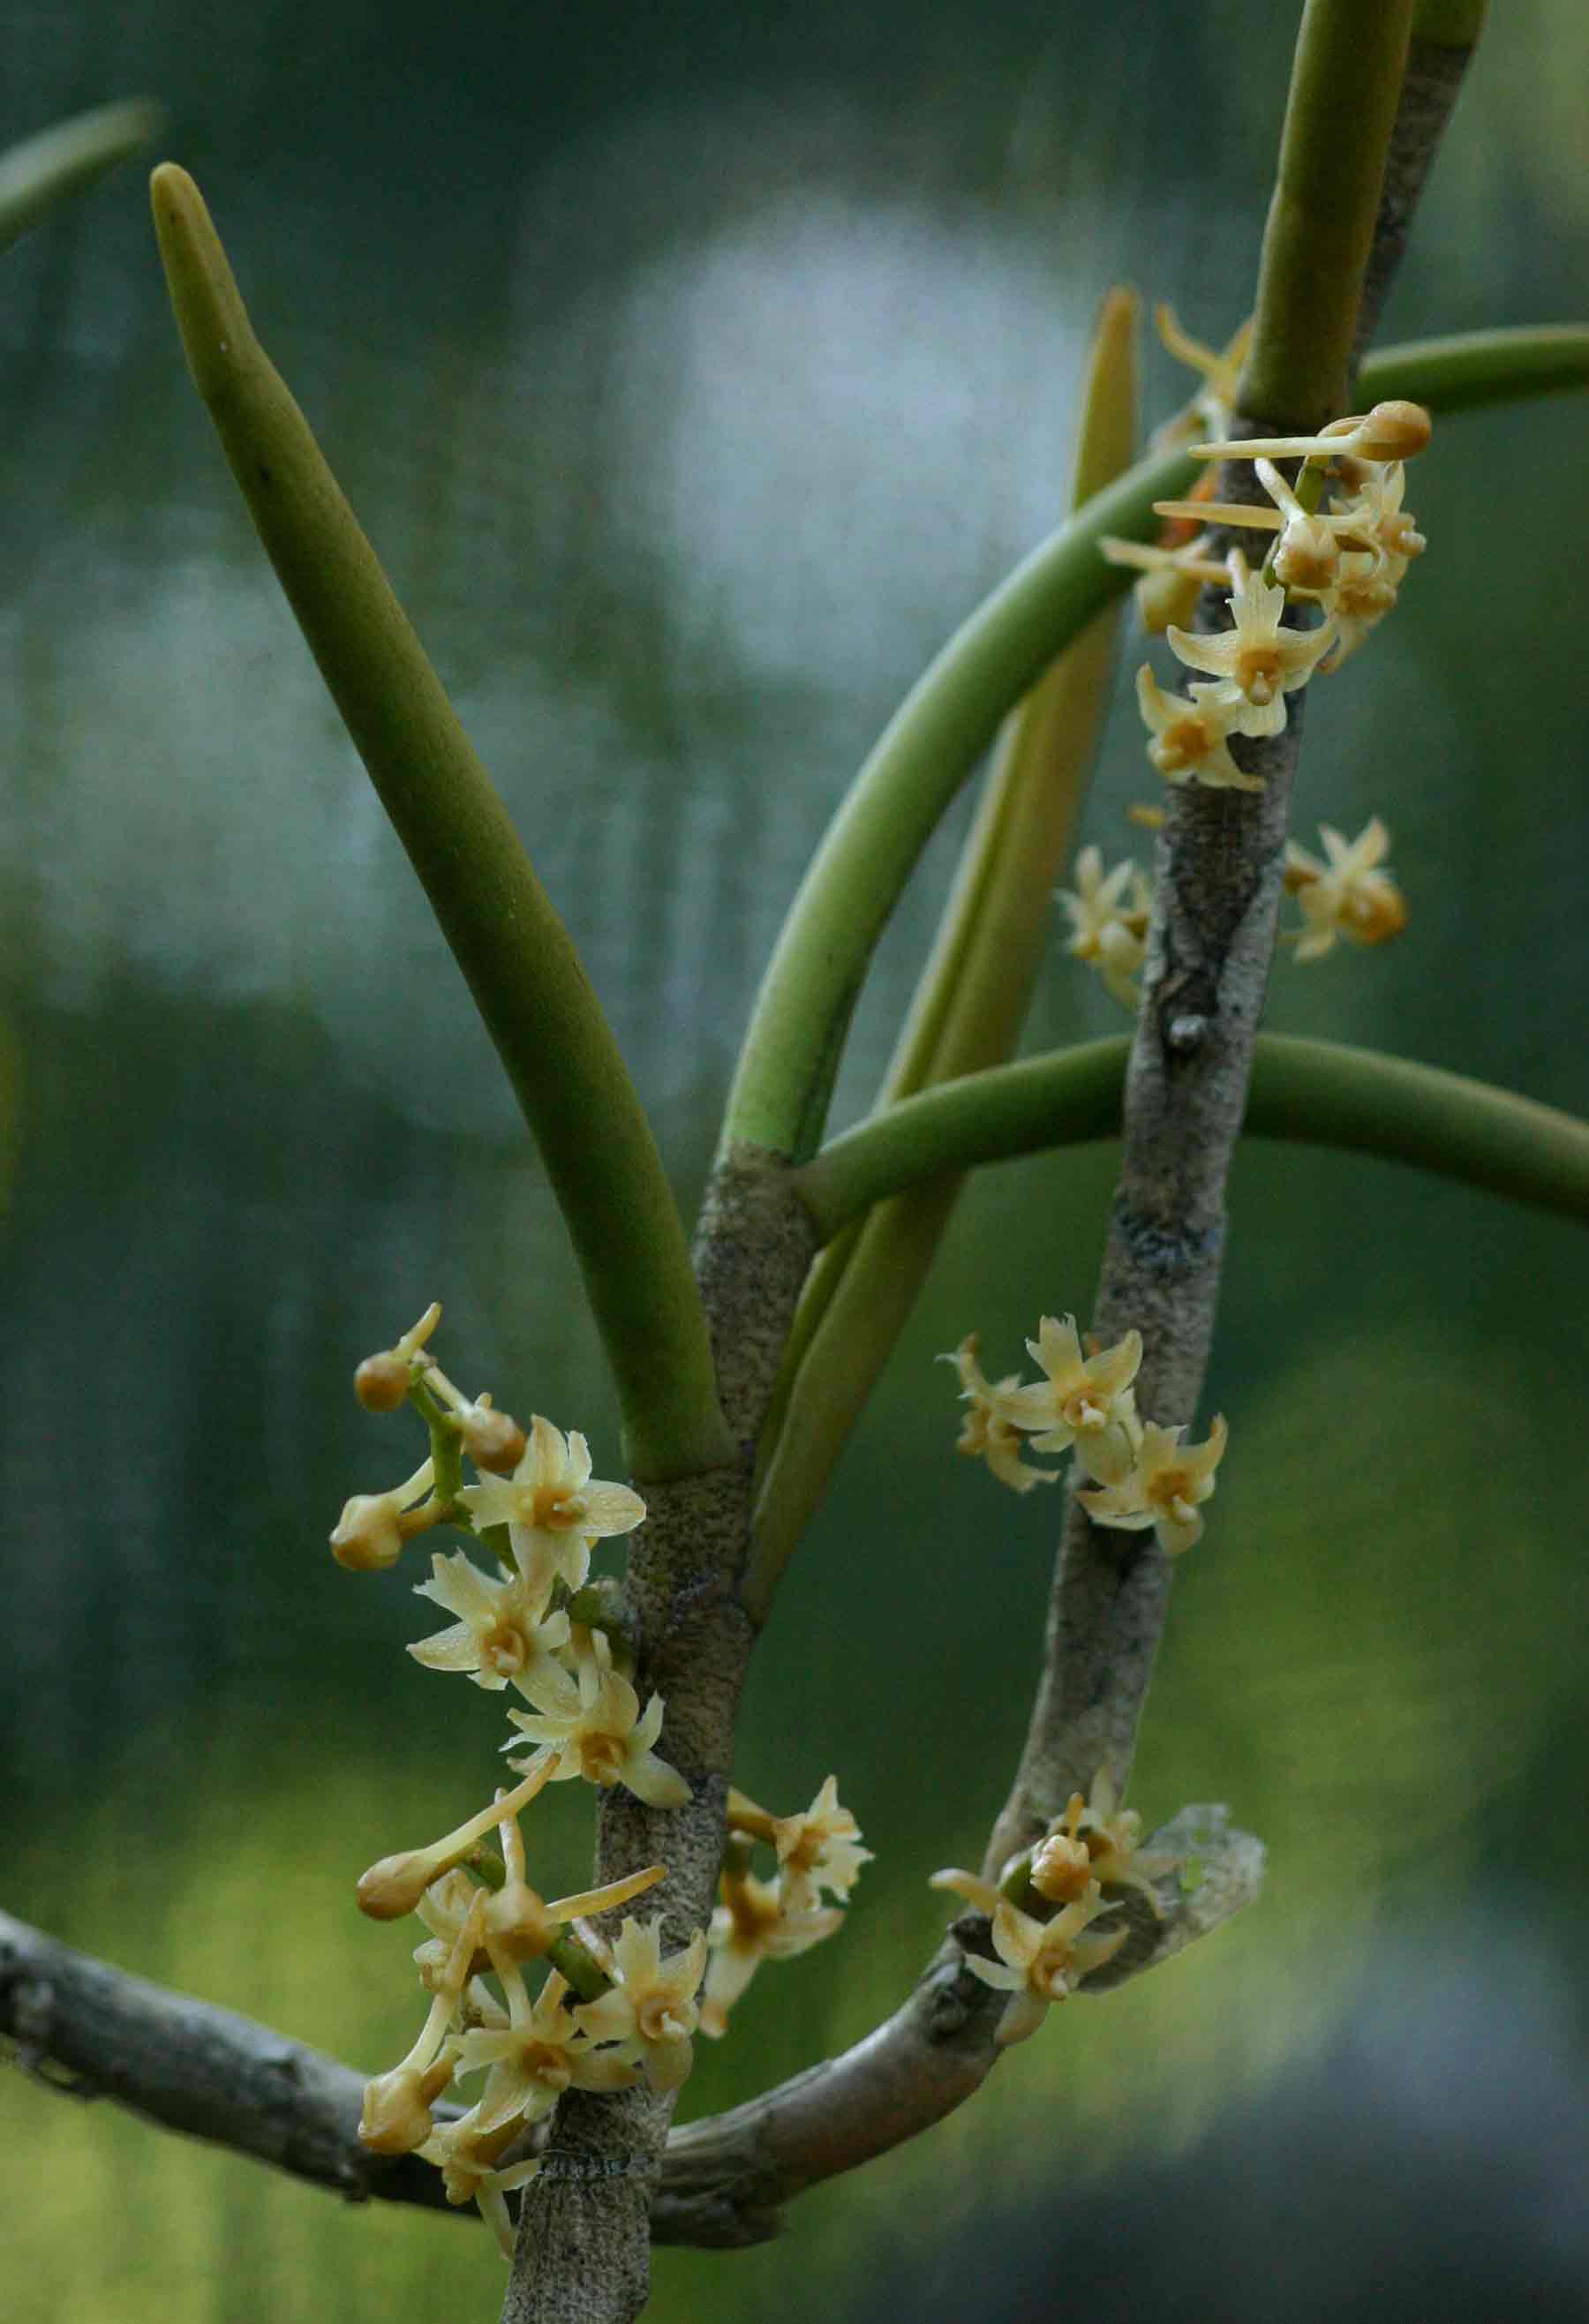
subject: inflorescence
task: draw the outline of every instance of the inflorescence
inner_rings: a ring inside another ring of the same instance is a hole
[[[519,1817],[549,1783],[570,1779],[625,1787],[657,1810],[678,1810],[691,1795],[683,1776],[659,1754],[665,1704],[654,1692],[642,1710],[635,1685],[633,1644],[614,1577],[591,1578],[591,1554],[600,1541],[629,1535],[646,1517],[642,1498],[624,1485],[593,1480],[587,1441],[536,1416],[527,1432],[484,1395],[468,1399],[442,1373],[427,1349],[441,1314],[435,1305],[393,1345],[359,1365],[355,1392],[372,1412],[413,1404],[430,1432],[430,1457],[398,1488],[351,1498],[330,1537],[338,1562],[363,1571],[393,1564],[407,1543],[443,1523],[477,1537],[496,1561],[485,1572],[464,1553],[431,1555],[431,1578],[415,1586],[453,1620],[408,1650],[421,1665],[522,1699],[508,1711],[513,1784],[433,1844],[381,1858],[358,1881],[359,1907],[376,1920],[416,1913],[429,1934],[412,1956],[430,2000],[425,2024],[407,2056],[367,2084],[359,2136],[376,2153],[417,2153],[440,2169],[449,2201],[476,2203],[509,2254],[513,2232],[505,2198],[538,2174],[550,2117],[563,2090],[678,2089],[690,2070],[694,2034],[718,2035],[762,1958],[797,1953],[836,1930],[844,1912],[819,1896],[846,1897],[868,1854],[830,1776],[807,1812],[780,1819],[730,1794],[721,1907],[679,1950],[664,1953],[663,1920],[624,1917],[616,1938],[604,1935],[592,1918],[626,1906],[668,1877],[661,1861],[602,1886],[550,1902],[530,1885]],[[467,2111],[434,2112],[457,2080],[485,2077]],[[765,1881],[748,1870],[756,1843],[773,1849],[780,1869]],[[524,1971],[539,1961],[546,1973],[532,1995]]]
[[[1133,1329],[1108,1350],[1093,1339],[1085,1352],[1074,1316],[1041,1318],[1039,1338],[1026,1344],[1043,1378],[1030,1383],[1013,1374],[993,1382],[983,1373],[975,1332],[951,1355],[968,1406],[956,1449],[984,1462],[1000,1482],[1022,1496],[1061,1473],[1027,1462],[1025,1452],[1069,1453],[1083,1478],[1076,1497],[1093,1522],[1113,1528],[1153,1532],[1160,1550],[1171,1557],[1189,1549],[1203,1533],[1201,1505],[1210,1498],[1229,1432],[1217,1416],[1203,1445],[1185,1445],[1183,1427],[1164,1428],[1138,1416],[1134,1385],[1143,1355],[1142,1336]],[[942,1870],[929,1885],[958,1893],[989,1917],[996,1961],[967,1955],[967,1968],[984,1982],[1012,1996],[995,2037],[1002,2045],[1034,2033],[1048,2008],[1113,1957],[1130,1932],[1124,1927],[1097,1934],[1091,1926],[1125,1901],[1104,1890],[1138,1889],[1159,1914],[1151,1878],[1175,1868],[1171,1858],[1134,1857],[1141,1820],[1118,1807],[1112,1775],[1100,1769],[1086,1801],[1078,1792],[1036,1844],[1006,1864],[999,1887],[963,1869]]]
[[[1408,568],[1427,544],[1404,501],[1405,463],[1428,443],[1430,417],[1418,404],[1390,400],[1308,436],[1234,438],[1229,434],[1245,332],[1218,354],[1187,337],[1166,307],[1156,318],[1166,346],[1204,375],[1195,401],[1154,439],[1165,445],[1207,434],[1187,447],[1196,459],[1251,462],[1266,501],[1226,504],[1200,489],[1189,499],[1155,502],[1167,535],[1157,546],[1104,537],[1104,558],[1138,569],[1137,603],[1146,628],[1163,636],[1191,678],[1180,692],[1163,688],[1147,662],[1137,671],[1136,690],[1151,764],[1169,785],[1261,791],[1262,779],[1239,765],[1231,741],[1274,736],[1287,726],[1287,696],[1341,668],[1394,605]],[[1327,864],[1290,845],[1285,883],[1301,905],[1303,926],[1286,932],[1300,964],[1321,959],[1341,936],[1361,945],[1382,943],[1407,926],[1407,908],[1384,863],[1390,835],[1377,816],[1352,844],[1324,825]],[[1071,925],[1067,950],[1097,969],[1107,989],[1125,1007],[1135,1009],[1151,905],[1150,884],[1130,858],[1105,873],[1100,852],[1089,847],[1077,858],[1076,888],[1059,894]],[[1207,634],[1187,628],[1205,586],[1226,590],[1230,626]],[[1258,572],[1240,547],[1216,554],[1215,527],[1274,536]],[[1289,628],[1284,617],[1297,605],[1318,610],[1315,627]],[[1274,463],[1300,463],[1290,479]]]

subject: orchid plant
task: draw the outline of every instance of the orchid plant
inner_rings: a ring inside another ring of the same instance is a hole
[[[1192,401],[1135,456],[1130,297],[1106,301],[1087,371],[1074,512],[943,648],[863,766],[795,898],[751,1017],[693,1246],[661,1165],[645,1112],[565,928],[289,390],[263,350],[198,186],[171,162],[153,172],[154,224],[189,368],[303,632],[470,986],[564,1211],[623,1406],[624,1481],[600,1481],[583,1434],[457,1388],[436,1360],[439,1306],[357,1365],[355,1391],[372,1415],[414,1411],[429,1451],[400,1484],[351,1494],[329,1536],[345,1568],[387,1572],[425,1537],[417,1591],[446,1620],[408,1649],[423,1671],[467,1678],[510,1729],[459,1740],[459,1822],[435,1842],[378,1856],[356,1887],[368,1916],[417,1915],[423,2024],[409,2052],[377,2075],[305,2081],[328,2180],[379,2198],[477,2207],[503,2245],[511,2324],[595,2324],[640,2312],[652,2235],[753,2242],[795,2194],[929,2126],[1075,1995],[1104,1995],[1210,1932],[1259,1893],[1264,1850],[1218,1806],[1187,1805],[1150,1835],[1122,1803],[1173,1564],[1203,1538],[1230,1435],[1223,1416],[1195,1428],[1220,1275],[1224,1185],[1239,1130],[1322,1137],[1446,1171],[1578,1219],[1589,1216],[1589,1128],[1523,1100],[1404,1061],[1258,1033],[1277,943],[1302,964],[1400,936],[1409,920],[1379,816],[1353,841],[1324,823],[1322,859],[1289,835],[1303,705],[1389,617],[1426,540],[1405,504],[1407,462],[1438,456],[1441,410],[1589,380],[1589,329],[1566,327],[1364,352],[1483,14],[1479,0],[1307,0],[1252,318],[1216,352],[1160,310],[1163,339],[1198,375]],[[964,1404],[958,1447],[1022,1499],[1070,1463],[1046,1646],[1024,1753],[978,1869],[920,1870],[962,1906],[915,1990],[864,2043],[719,2123],[670,2128],[700,2036],[723,2039],[750,1979],[844,1931],[869,1851],[832,1775],[805,1809],[764,1810],[734,1785],[734,1716],[753,1645],[972,1167],[1107,1130],[1122,1138],[1121,1181],[1089,1317],[1073,1286],[1042,1286],[1031,1379],[985,1374],[975,1328],[949,1357]],[[1083,848],[1061,895],[1070,953],[1135,1019],[1129,1038],[1012,1063],[1107,695],[1112,612],[1135,576],[1139,619],[1176,659],[1173,684],[1140,666],[1152,870]],[[875,941],[938,817],[992,744],[995,754],[939,935],[873,1111],[840,1135],[826,1125],[837,1057]],[[534,1802],[557,1782],[590,1784],[599,1809],[594,1885],[550,1903],[531,1884]],[[34,205],[83,173],[81,146],[32,157]],[[150,125],[121,117],[98,130],[101,167]],[[116,2094],[180,2121],[155,2075]],[[512,1780],[488,1781],[493,1740]]]

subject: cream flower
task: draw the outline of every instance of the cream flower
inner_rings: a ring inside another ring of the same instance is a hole
[[[1145,1895],[1156,1915],[1163,1914],[1153,1887],[1153,1879],[1173,1868],[1174,1858],[1164,1854],[1137,1855],[1142,1820],[1132,1811],[1120,1809],[1113,1776],[1100,1768],[1086,1800],[1079,1791],[1072,1794],[1065,1811],[1032,1851],[1029,1876],[1033,1887],[1051,1903],[1069,1903],[1081,1895],[1089,1878],[1106,1887],[1129,1886]]]
[[[1030,1353],[1047,1377],[1046,1383],[1021,1391],[1011,1416],[1022,1427],[1040,1426],[1046,1433],[1032,1437],[1032,1450],[1044,1453],[1073,1449],[1083,1470],[1103,1482],[1116,1482],[1131,1471],[1140,1432],[1132,1388],[1143,1355],[1141,1335],[1132,1329],[1112,1348],[1084,1358],[1074,1316],[1041,1318],[1039,1340],[1026,1342]]]
[[[1305,685],[1335,637],[1334,619],[1306,633],[1280,627],[1287,601],[1284,589],[1251,574],[1241,550],[1232,550],[1229,558],[1233,628],[1211,635],[1196,635],[1171,626],[1166,639],[1182,663],[1222,680],[1239,696],[1232,731],[1252,737],[1279,734],[1286,724],[1284,695]]]
[[[1244,697],[1226,683],[1195,685],[1189,696],[1162,689],[1145,662],[1137,674],[1136,691],[1141,714],[1151,734],[1147,753],[1159,773],[1172,785],[1196,781],[1206,787],[1261,790],[1262,779],[1241,770],[1228,749],[1227,736],[1242,730],[1237,722],[1243,714]],[[1169,635],[1185,634],[1172,629]]]
[[[747,1872],[736,1877],[725,1872],[720,1885],[723,1902],[715,1909],[707,1935],[710,1956],[700,2008],[699,2031],[715,2040],[725,2034],[729,2010],[747,1988],[763,1960],[795,1957],[835,1932],[844,1923],[844,1908],[834,1906],[801,1912],[787,1910],[778,1880],[764,1881]]]
[[[956,1364],[962,1382],[962,1397],[973,1406],[967,1415],[956,1447],[962,1454],[984,1459],[993,1475],[1012,1490],[1023,1494],[1040,1482],[1055,1482],[1058,1472],[1033,1468],[1021,1461],[1021,1441],[1008,1409],[1012,1396],[1021,1392],[1019,1376],[1012,1374],[996,1384],[987,1381],[978,1364],[979,1334],[970,1333],[954,1353],[938,1359]]]
[[[527,2127],[551,2112],[567,2089],[604,2091],[633,2087],[637,2078],[633,2066],[609,2052],[596,2051],[563,2005],[569,1988],[560,1974],[551,1970],[533,2004],[517,1970],[499,1971],[509,2002],[508,2013],[493,2012],[499,2022],[470,2029],[457,2036],[457,2072],[460,2077],[488,2069],[488,2079],[475,2113],[476,2133],[487,2135],[510,2123]]]
[[[644,1519],[644,1503],[633,1490],[616,1483],[590,1482],[592,1462],[585,1437],[575,1431],[566,1438],[551,1423],[536,1415],[526,1448],[511,1478],[488,1477],[457,1495],[478,1529],[505,1523],[515,1560],[527,1581],[536,1585],[560,1577],[572,1591],[583,1585],[588,1572],[591,1547],[597,1539],[627,1534]]]
[[[617,2044],[615,2053],[642,2067],[653,2091],[678,2089],[688,2077],[693,2061],[692,2039],[699,2019],[696,1998],[707,1961],[707,1932],[698,1930],[687,1947],[663,1960],[661,1950],[662,1923],[659,1917],[645,1928],[626,1917],[606,1965],[616,1982],[595,2001],[577,2006],[571,2013],[591,2042]]]
[[[1082,850],[1075,864],[1076,890],[1058,890],[1058,898],[1072,924],[1067,953],[1096,966],[1106,989],[1122,1005],[1134,1011],[1141,996],[1131,978],[1142,966],[1151,899],[1147,881],[1129,857],[1104,876],[1100,849],[1091,845]]]
[[[474,2200],[494,2236],[505,2259],[512,2261],[514,2245],[514,2227],[503,2199],[506,2192],[523,2188],[540,2172],[540,2158],[533,2157],[500,2168],[495,2160],[518,2137],[520,2126],[512,2119],[489,2135],[480,2133],[478,2105],[460,2117],[437,2129],[419,2152],[439,2169],[448,2203],[460,2207]]]
[[[1287,888],[1296,894],[1307,926],[1295,950],[1297,961],[1304,963],[1324,957],[1341,936],[1365,946],[1385,942],[1405,929],[1409,915],[1403,896],[1383,864],[1390,842],[1387,826],[1375,816],[1352,843],[1328,824],[1319,826],[1327,861],[1322,862],[1293,842],[1288,841],[1284,877]]]
[[[1400,582],[1409,560],[1422,554],[1427,544],[1410,512],[1404,510],[1405,466],[1400,461],[1382,466],[1364,466],[1353,475],[1352,493],[1332,521],[1343,533],[1358,538],[1392,561],[1392,578]]]
[[[1077,1498],[1095,1523],[1128,1530],[1154,1528],[1160,1548],[1170,1556],[1192,1547],[1204,1529],[1196,1507],[1215,1491],[1214,1473],[1229,1438],[1224,1417],[1215,1416],[1205,1445],[1182,1447],[1185,1427],[1165,1429],[1151,1422],[1145,1424],[1134,1466],[1122,1481],[1098,1489],[1079,1491]]]
[[[550,1585],[532,1585],[521,1571],[495,1579],[475,1567],[464,1552],[432,1556],[432,1579],[414,1588],[458,1618],[452,1627],[409,1646],[407,1652],[425,1666],[438,1671],[466,1673],[486,1690],[502,1691],[511,1679],[516,1684],[557,1666],[555,1656],[568,1646],[571,1627],[566,1611],[542,1618]]]
[[[681,1776],[651,1750],[662,1726],[663,1704],[661,1693],[652,1693],[642,1716],[635,1689],[612,1668],[610,1646],[601,1632],[592,1632],[592,1652],[581,1663],[577,1682],[552,1665],[521,1685],[538,1715],[511,1711],[508,1718],[527,1737],[555,1754],[552,1781],[581,1776],[605,1788],[620,1784],[653,1807],[673,1810],[688,1803],[690,1790]]]
[[[772,1841],[779,1857],[782,1901],[786,1911],[799,1914],[817,1909],[823,1888],[838,1899],[846,1898],[864,1863],[873,1860],[873,1852],[860,1845],[860,1831],[854,1814],[838,1803],[836,1776],[827,1777],[808,1809],[790,1817],[771,1819]]]
[[[1364,641],[1370,632],[1396,604],[1399,590],[1398,563],[1374,549],[1344,555],[1335,583],[1327,600],[1336,628],[1333,650],[1320,667],[1322,674],[1333,674]]]
[[[966,1872],[948,1868],[931,1877],[929,1886],[958,1893],[990,1917],[993,1944],[1000,1958],[995,1963],[967,1953],[965,1966],[984,1984],[1014,1996],[1001,2018],[995,2039],[1001,2048],[1027,2038],[1038,2028],[1051,2004],[1065,2000],[1085,1977],[1114,1955],[1130,1932],[1125,1928],[1097,1938],[1084,1934],[1090,1923],[1115,1907],[1104,1903],[1097,1881],[1089,1881],[1077,1899],[1045,1923],[1022,1912],[989,1884]]]

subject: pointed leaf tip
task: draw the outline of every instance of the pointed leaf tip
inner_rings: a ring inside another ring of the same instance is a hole
[[[208,402],[235,379],[245,358],[254,351],[256,343],[234,274],[200,191],[191,176],[177,163],[164,161],[151,174],[151,200],[154,226],[169,291],[190,373],[199,393]]]

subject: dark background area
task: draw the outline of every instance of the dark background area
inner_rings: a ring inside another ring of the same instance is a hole
[[[301,401],[574,931],[691,1202],[750,998],[790,893],[856,761],[929,653],[1064,505],[1076,380],[1095,302],[1112,281],[1172,300],[1187,328],[1223,343],[1247,310],[1297,12],[1169,5],[14,7],[0,19],[1,140],[139,90],[168,106],[268,346]],[[0,264],[0,1075],[11,1129],[1,1434],[7,1907],[130,1968],[282,2025],[374,2070],[407,2048],[422,2015],[406,1932],[363,1923],[356,1872],[477,1803],[503,1722],[476,1691],[443,1684],[401,1653],[435,1623],[403,1584],[337,1571],[323,1546],[346,1494],[405,1474],[420,1457],[403,1423],[367,1419],[347,1392],[356,1360],[432,1298],[444,1361],[589,1436],[613,1474],[617,1425],[559,1221],[483,1034],[264,565],[189,389],[131,165],[21,243]],[[1581,1797],[1585,1264],[1582,1234],[1384,1165],[1257,1145],[1233,1185],[1233,1261],[1206,1410],[1233,1431],[1206,1543],[1187,1564],[1149,1711],[1133,1797],[1150,1821],[1223,1798],[1272,1850],[1264,1901],[1206,1947],[1106,2005],[1078,2000],[1012,2055],[974,2107],[794,2212],[783,2243],[748,2255],[659,2255],[659,2319],[1461,2313],[1427,2256],[1460,2214],[1484,2264],[1462,2272],[1477,2314],[1584,2283]],[[974,1191],[781,1600],[753,1677],[740,1775],[776,1809],[807,1802],[831,1768],[877,1857],[840,1941],[764,1974],[684,2110],[715,2110],[855,2038],[896,2003],[942,1924],[937,1867],[976,1858],[1024,1726],[1053,1514],[953,1458],[953,1381],[931,1359],[979,1324],[1002,1371],[1043,1310],[1086,1309],[1114,1163],[1104,1148],[988,1173]],[[1589,518],[1579,398],[1451,421],[1409,484],[1431,547],[1392,622],[1314,706],[1298,835],[1380,811],[1412,927],[1397,947],[1276,970],[1270,1023],[1363,1039],[1584,1110],[1588,989],[1581,631]],[[7,2314],[177,2323],[491,2314],[489,2239],[444,2221],[351,2212],[256,2167],[0,2085]],[[1589,32],[1567,0],[1496,12],[1411,246],[1384,341],[1575,313],[1589,246],[1581,131]],[[897,914],[857,1026],[836,1118],[866,1103],[928,938],[963,811]],[[1113,858],[1151,794],[1122,685],[1085,829]],[[531,1874],[552,1895],[584,1884],[588,1809],[564,1789],[540,1805]],[[1120,1029],[1107,996],[1057,951],[1033,1045]],[[1150,419],[1187,383],[1146,347]]]

